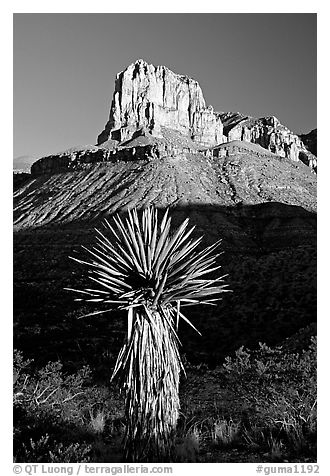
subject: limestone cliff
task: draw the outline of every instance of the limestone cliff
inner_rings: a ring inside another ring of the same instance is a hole
[[[109,119],[103,131],[98,137],[98,146],[110,138],[122,142],[132,139],[138,130],[146,130],[154,136],[163,137],[162,128],[172,129],[192,139],[202,146],[214,146],[224,141],[222,121],[219,116],[214,113],[212,106],[207,107],[199,84],[189,77],[176,74],[164,66],[155,66],[147,64],[144,60],[139,60],[117,75],[115,83],[115,89],[110,110]]]
[[[92,145],[88,146],[75,147],[57,154],[46,156],[41,158],[32,164],[31,169],[31,174],[34,175],[59,173],[68,170],[74,170],[77,168],[81,169],[86,168],[90,164],[109,161],[112,151],[109,147],[100,147]]]
[[[310,152],[316,156],[317,156],[317,129],[312,129],[309,133],[305,134],[301,134],[300,137],[305,146]]]
[[[282,125],[276,117],[271,116],[260,118],[256,118],[238,113],[225,112],[220,114],[224,127],[224,133],[227,137],[228,142],[239,140],[258,144],[262,147],[280,156],[296,161],[300,160],[307,165],[309,165],[311,169],[316,171],[316,157],[305,147],[304,143],[299,136],[290,131],[286,126]]]
[[[300,137],[281,124],[277,118],[273,116],[259,118],[231,112],[214,112],[212,106],[207,107],[200,86],[194,79],[176,74],[164,66],[153,66],[139,59],[117,75],[110,111],[109,119],[104,129],[98,137],[97,144],[73,148],[61,153],[41,158],[33,164],[31,171],[33,175],[57,173],[66,170],[74,170],[87,168],[92,164],[102,162],[114,162],[120,160],[151,160],[159,158],[174,157],[203,152],[204,156],[220,156],[247,149],[242,146],[233,146],[233,142],[243,142],[257,145],[268,153],[292,160],[302,162],[316,173],[316,156],[310,151],[316,149],[316,131]],[[217,147],[230,142],[230,149]],[[257,151],[259,155],[263,155],[263,151]]]

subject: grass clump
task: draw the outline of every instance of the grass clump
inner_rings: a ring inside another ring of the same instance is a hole
[[[230,420],[222,419],[216,419],[213,424],[212,437],[213,442],[217,445],[222,446],[226,446],[231,445],[237,441],[240,429],[239,423],[235,422],[231,419]]]

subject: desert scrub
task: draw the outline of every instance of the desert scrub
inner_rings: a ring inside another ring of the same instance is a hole
[[[127,337],[117,359],[113,377],[117,375],[125,394],[126,433],[124,443],[124,459],[131,461],[166,461],[172,459],[175,432],[179,414],[179,386],[180,372],[183,368],[179,350],[179,341],[177,333],[179,321],[183,320],[196,330],[182,312],[182,307],[200,304],[212,304],[221,299],[219,295],[225,292],[224,276],[206,280],[205,275],[220,270],[216,262],[220,253],[215,253],[220,241],[201,251],[196,250],[203,238],[191,239],[194,227],[188,230],[188,218],[176,229],[171,229],[171,220],[167,209],[162,219],[158,220],[158,210],[147,207],[139,216],[136,209],[129,211],[126,218],[112,217],[111,224],[105,220],[103,233],[97,229],[97,244],[86,251],[88,255],[87,261],[79,258],[72,258],[79,263],[87,266],[94,287],[81,290],[70,289],[81,294],[77,300],[106,304],[109,309],[94,311],[95,315],[118,309],[127,311]]]
[[[44,462],[49,463],[57,463],[90,462],[92,446],[85,443],[72,443],[66,445],[51,438],[47,434],[36,440],[30,439],[27,443],[23,443],[14,456],[14,462],[24,463],[29,462],[40,463]]]
[[[245,431],[246,440],[258,442],[258,431],[260,440],[275,439],[278,445],[285,447],[287,453],[292,456],[303,455],[315,455],[316,447],[317,390],[316,385],[316,338],[312,337],[309,348],[301,353],[294,353],[284,352],[281,347],[270,348],[264,344],[259,344],[259,350],[251,351],[242,347],[237,350],[234,358],[228,357],[223,367],[227,382],[250,415],[250,426],[248,422]],[[251,429],[253,425],[253,437]]]
[[[23,354],[19,351],[14,351],[14,406],[19,407],[23,407],[34,414],[41,414],[51,412],[63,420],[68,420],[80,423],[82,418],[81,407],[82,403],[85,399],[85,390],[90,383],[91,371],[89,367],[85,366],[74,374],[68,375],[62,371],[63,366],[60,361],[54,362],[50,362],[44,367],[38,370],[33,370],[31,366],[32,360],[24,360]]]
[[[83,367],[75,373],[69,375],[63,372],[61,361],[51,362],[41,369],[34,368],[33,361],[24,359],[22,352],[14,351],[14,386],[13,391],[14,413],[14,458],[16,462],[78,462],[89,461],[93,454],[94,441],[101,427],[103,432],[111,427],[115,421],[122,417],[122,409],[119,401],[114,398],[109,388],[93,386],[91,379],[91,371],[87,366]]]

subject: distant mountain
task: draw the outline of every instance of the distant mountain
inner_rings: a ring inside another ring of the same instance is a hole
[[[37,159],[34,157],[28,155],[25,155],[14,158],[13,163],[13,171],[15,172],[19,172],[30,173],[31,166]]]
[[[148,156],[159,157],[188,152],[192,153],[203,152],[221,144],[237,140],[254,143],[279,156],[287,158],[295,162],[300,161],[309,166],[312,171],[316,172],[316,158],[304,144],[300,137],[281,124],[277,118],[273,116],[258,118],[230,112],[215,113],[212,106],[206,106],[202,91],[197,81],[186,76],[175,74],[166,67],[150,65],[143,60],[138,60],[117,76],[108,120],[103,130],[99,135],[95,146],[76,147],[64,152],[40,159],[33,167],[32,173],[38,174],[77,168],[79,164],[120,160],[124,157],[128,160],[135,160]]]

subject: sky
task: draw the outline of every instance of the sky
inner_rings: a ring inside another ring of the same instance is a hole
[[[94,144],[108,119],[116,74],[140,58],[155,65],[165,65],[175,72],[193,77],[201,86],[207,105],[212,105],[216,111],[236,111],[258,117],[273,115],[295,133],[305,133],[317,127],[316,118],[317,92],[316,13],[250,13],[234,14],[216,13],[182,14],[152,13],[99,13],[15,13],[13,45],[14,141],[14,158],[27,155],[37,158],[64,150],[77,145]]]

